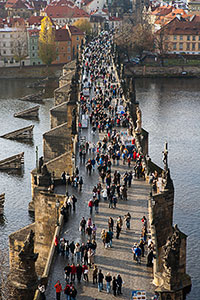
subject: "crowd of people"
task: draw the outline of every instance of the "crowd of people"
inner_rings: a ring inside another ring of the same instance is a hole
[[[80,94],[80,112],[89,116],[90,127],[94,135],[98,132],[100,139],[96,144],[86,140],[84,147],[80,147],[79,151],[80,163],[85,165],[89,177],[96,169],[101,182],[94,186],[92,191],[92,197],[88,200],[89,218],[82,217],[79,224],[79,231],[88,241],[84,243],[80,243],[56,237],[55,242],[56,251],[68,260],[64,270],[64,274],[66,283],[63,288],[59,280],[55,285],[57,300],[60,300],[61,293],[64,292],[67,300],[76,300],[77,291],[74,285],[75,281],[80,284],[83,281],[88,282],[89,278],[88,274],[91,274],[93,284],[98,286],[98,291],[101,292],[104,288],[104,282],[107,294],[113,291],[113,296],[122,295],[123,280],[120,274],[113,276],[108,272],[105,274],[95,263],[96,250],[98,246],[96,237],[97,231],[97,225],[93,222],[94,214],[100,214],[99,206],[100,200],[107,204],[109,209],[117,209],[117,203],[123,201],[128,201],[128,192],[132,185],[133,178],[145,178],[145,170],[142,164],[142,154],[137,151],[134,138],[130,139],[127,145],[126,137],[131,135],[132,129],[130,123],[130,118],[126,104],[123,98],[123,90],[116,81],[115,74],[112,65],[112,36],[105,32],[89,44],[84,51],[82,59],[82,91]],[[124,216],[118,216],[115,221],[111,216],[108,219],[108,227],[101,230],[101,239],[105,249],[113,248],[113,238],[119,239],[122,230],[131,230],[131,215],[128,211]],[[141,238],[138,244],[135,244],[132,249],[133,256],[137,263],[141,263],[141,258],[144,257],[146,244],[148,249],[148,260],[147,265],[151,266],[153,257],[152,255],[154,248],[152,241],[147,240],[147,221],[145,215],[142,219],[142,225]],[[81,192],[83,185],[83,179],[80,175],[79,169],[77,166],[72,177],[64,172],[61,177],[64,184],[70,185]],[[62,208],[61,212],[65,217],[69,212],[76,210],[77,197],[73,194],[70,196],[67,194],[66,202]],[[128,165],[128,170],[123,172],[112,169],[116,166],[123,166]],[[84,93],[84,88],[86,83],[89,88],[91,97],[86,97]],[[79,125],[80,131],[82,127],[80,121]]]

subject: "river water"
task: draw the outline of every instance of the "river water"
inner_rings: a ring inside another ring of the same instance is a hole
[[[5,206],[4,210],[5,214],[4,218],[0,218],[0,248],[7,247],[8,243],[8,235],[13,232],[31,223],[32,221],[28,213],[28,204],[31,199],[31,180],[30,173],[36,164],[36,159],[35,150],[36,144],[39,148],[39,155],[42,156],[42,134],[46,131],[50,129],[49,114],[49,110],[53,105],[53,99],[46,99],[44,104],[40,105],[39,114],[39,121],[28,120],[19,118],[14,118],[13,114],[37,105],[38,104],[17,100],[21,97],[39,91],[33,89],[27,88],[27,85],[34,81],[28,80],[6,80],[0,79],[0,125],[0,136],[8,132],[28,126],[32,124],[35,125],[33,132],[33,144],[28,144],[1,138],[0,139],[0,160],[24,151],[24,169],[21,175],[14,175],[4,172],[0,172],[0,194],[5,192]]]
[[[169,166],[171,171],[171,175],[174,182],[175,192],[174,223],[177,223],[180,229],[188,235],[187,244],[187,271],[192,277],[193,288],[187,298],[191,300],[200,299],[200,258],[199,254],[200,244],[200,206],[199,202],[200,198],[199,194],[200,192],[200,128],[200,83],[199,79],[137,79],[136,83],[137,99],[140,104],[143,116],[143,126],[149,133],[149,150],[150,156],[154,162],[162,166],[162,153],[165,141],[168,141],[169,153]]]
[[[162,166],[162,153],[165,141],[168,141],[169,149],[169,166],[171,170],[171,175],[174,181],[175,189],[175,198],[174,223],[177,223],[182,231],[188,235],[187,260],[187,271],[192,277],[193,288],[186,300],[200,299],[200,270],[199,266],[200,262],[199,252],[200,246],[200,222],[199,218],[200,212],[199,198],[200,184],[199,174],[200,164],[200,135],[199,131],[200,115],[200,85],[198,79],[137,79],[136,83],[137,99],[140,103],[143,120],[143,126],[149,133],[149,139],[150,143],[149,150],[152,160],[156,163]],[[11,175],[0,171],[0,193],[6,192],[5,211],[4,219],[0,219],[0,248],[7,247],[9,234],[31,223],[32,220],[28,213],[28,204],[31,199],[31,182],[30,172],[35,166],[35,147],[39,145],[39,155],[42,155],[42,134],[50,128],[49,115],[49,110],[53,105],[53,99],[46,99],[44,104],[40,106],[39,117],[39,121],[30,121],[23,119],[13,117],[14,112],[15,113],[36,105],[33,103],[20,101],[18,98],[34,92],[36,90],[25,87],[31,80],[4,80],[0,79],[0,136],[10,131],[27,126],[31,124],[35,125],[33,132],[34,136],[32,145],[4,139],[0,138],[0,160],[23,151],[25,152],[25,159],[24,172],[20,175]]]

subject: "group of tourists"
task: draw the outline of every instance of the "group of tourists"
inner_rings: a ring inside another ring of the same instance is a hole
[[[85,163],[86,171],[90,177],[96,169],[101,180],[92,189],[92,197],[88,200],[89,218],[82,217],[79,224],[79,228],[80,234],[86,238],[87,242],[81,243],[71,241],[56,237],[55,242],[56,251],[69,261],[64,268],[64,274],[66,283],[63,289],[59,280],[55,285],[57,300],[60,300],[60,296],[63,291],[67,300],[75,300],[77,293],[74,283],[89,282],[89,273],[92,277],[92,283],[98,285],[98,291],[101,292],[104,288],[104,283],[106,283],[106,292],[110,293],[112,289],[114,297],[122,294],[123,281],[120,274],[113,276],[108,272],[105,274],[95,263],[96,250],[98,246],[96,237],[97,233],[97,227],[93,220],[93,213],[100,214],[99,207],[100,200],[108,203],[108,209],[117,209],[117,203],[123,201],[128,201],[128,192],[132,185],[133,178],[145,178],[145,171],[142,164],[142,154],[137,151],[134,137],[127,144],[126,137],[130,135],[132,129],[130,125],[130,118],[125,101],[123,99],[123,92],[120,86],[116,81],[112,65],[111,36],[107,33],[103,33],[101,36],[95,39],[88,45],[84,51],[82,59],[82,91],[80,95],[80,112],[83,114],[88,114],[91,129],[93,134],[99,133],[100,139],[96,144],[86,140],[84,147],[80,147],[79,155],[81,164]],[[108,227],[101,230],[101,239],[105,249],[113,248],[113,238],[119,239],[122,230],[130,230],[131,226],[131,215],[128,211],[124,216],[118,216],[115,220],[110,216],[108,219]],[[151,265],[153,259],[152,255],[154,248],[152,241],[147,240],[147,221],[145,215],[142,219],[141,241],[132,248],[133,256],[137,263],[141,263],[141,258],[145,253],[145,245],[148,244],[148,261],[147,265]],[[80,175],[79,169],[77,166],[72,177],[64,172],[61,177],[63,184],[71,185],[74,188],[82,191],[83,179]],[[67,195],[67,200],[63,207],[63,213],[76,210],[77,197],[73,194],[71,196]],[[128,168],[127,172],[122,172],[112,169],[116,166],[122,166],[127,164]],[[88,99],[84,93],[84,88],[86,84],[89,88],[91,97]],[[82,126],[80,122],[80,131]]]

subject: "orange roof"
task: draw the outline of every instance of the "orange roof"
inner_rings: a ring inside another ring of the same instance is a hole
[[[74,6],[74,7],[63,5],[58,6],[57,4],[56,6],[49,4],[45,9],[45,11],[49,17],[56,18],[89,18],[89,16],[84,10],[77,8],[79,7]]]
[[[200,35],[200,16],[195,16],[195,15],[191,18],[181,18],[180,20],[177,18],[175,18],[166,25],[161,28],[158,32],[159,33],[163,31],[165,31],[166,34],[173,35]]]

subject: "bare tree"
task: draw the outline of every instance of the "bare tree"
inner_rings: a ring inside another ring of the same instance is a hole
[[[155,48],[157,53],[158,53],[161,63],[162,66],[164,66],[164,59],[167,53],[168,54],[172,49],[172,44],[168,38],[168,36],[164,28],[155,33]]]
[[[12,44],[13,46],[12,48],[15,60],[20,63],[20,69],[22,66],[22,60],[26,58],[28,55],[28,47],[27,36],[27,32],[25,26],[17,26],[16,29],[15,33],[13,36]]]

